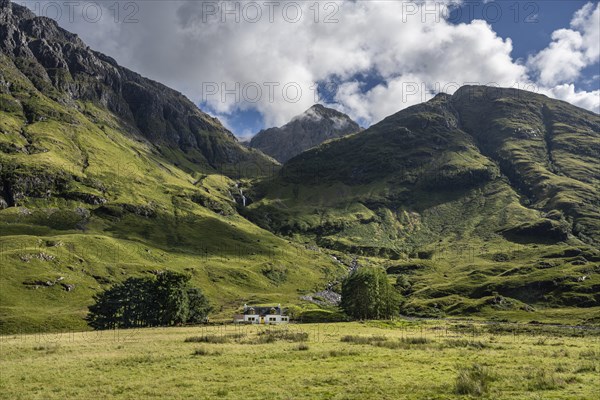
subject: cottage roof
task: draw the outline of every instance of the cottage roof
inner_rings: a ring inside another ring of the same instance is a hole
[[[246,306],[244,310],[244,314],[263,315],[282,315],[282,308],[279,306]]]

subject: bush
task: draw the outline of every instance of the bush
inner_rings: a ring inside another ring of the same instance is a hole
[[[425,345],[431,343],[431,340],[421,337],[415,338],[403,338],[399,340],[393,341],[385,341],[377,342],[371,343],[376,346],[391,349],[408,349],[415,345]]]
[[[483,396],[489,391],[490,384],[494,379],[488,369],[478,364],[474,364],[469,367],[459,367],[455,383],[455,393],[460,395]]]
[[[296,350],[301,351],[305,351],[309,350],[309,346],[305,343],[300,343],[296,348]]]
[[[346,335],[341,338],[341,342],[351,343],[358,344],[371,344],[379,342],[387,341],[389,339],[385,336],[373,336],[367,337],[369,336]]]
[[[307,310],[302,312],[299,316],[300,321],[304,323],[314,323],[337,322],[341,322],[348,321],[348,317],[344,314],[340,312],[321,309],[316,309],[312,310]]]
[[[543,369],[541,369],[531,373],[527,377],[529,382],[528,386],[530,390],[552,390],[564,387],[565,381],[553,373],[547,371]]]
[[[61,344],[57,343],[45,343],[43,344],[32,347],[34,351],[44,351],[46,355],[47,354],[52,354],[56,353],[59,349]]]
[[[490,346],[484,342],[471,340],[461,339],[452,339],[450,340],[446,340],[443,346],[451,348],[467,348],[480,349],[489,348]]]
[[[310,335],[306,332],[292,332],[285,330],[266,330],[258,334],[261,339],[266,343],[271,343],[277,340],[281,340],[295,342],[303,342],[307,340]]]
[[[360,354],[360,353],[356,351],[346,350],[331,350],[326,354],[330,357],[337,357],[348,356],[352,356]]]
[[[422,345],[431,343],[430,339],[423,337],[402,338],[398,340],[390,341],[388,337],[384,336],[362,336],[346,335],[341,338],[342,342],[358,344],[365,344],[392,349],[404,349],[408,348],[412,345]]]
[[[427,338],[423,337],[414,337],[410,338],[402,338],[400,341],[404,343],[411,344],[426,344],[431,343],[431,340]]]
[[[212,335],[210,336],[201,336],[189,337],[184,340],[184,342],[191,342],[212,343],[217,343],[219,344],[228,343],[230,339],[225,336]]]
[[[221,351],[211,351],[203,347],[199,348],[197,348],[192,354],[192,355],[197,356],[203,356],[216,355],[220,355],[222,354]]]

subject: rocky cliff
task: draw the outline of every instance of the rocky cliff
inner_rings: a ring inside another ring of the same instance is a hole
[[[319,145],[326,141],[361,131],[361,127],[347,115],[319,104],[313,106],[302,114],[297,116],[284,126],[263,130],[253,137],[249,145],[262,151],[283,163],[304,151]]]

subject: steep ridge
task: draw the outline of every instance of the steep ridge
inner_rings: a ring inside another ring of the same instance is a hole
[[[600,117],[569,104],[529,92],[483,87],[463,87],[452,96],[441,94],[430,101],[400,111],[361,133],[324,144],[301,154],[286,163],[276,178],[256,186],[254,195],[257,201],[248,208],[247,215],[258,224],[275,232],[314,241],[324,247],[359,254],[376,259],[396,273],[416,274],[419,287],[411,301],[412,306],[454,313],[491,307],[487,302],[494,292],[535,304],[599,306],[600,297],[596,293],[600,283],[598,272],[600,229],[598,178],[599,165]]]
[[[2,0],[0,11],[0,51],[9,58],[5,62],[12,63],[32,82],[37,90],[52,100],[70,107],[76,107],[75,101],[89,101],[102,107],[118,117],[132,137],[144,138],[166,157],[187,170],[224,170],[232,174],[252,169],[249,175],[254,176],[269,172],[273,162],[258,152],[250,151],[236,141],[234,136],[216,119],[204,113],[180,93],[120,66],[111,58],[90,49],[75,35],[60,28],[54,20],[44,17],[37,17],[27,8]],[[25,104],[25,113],[29,122],[45,117],[40,109],[33,110]]]
[[[37,332],[86,328],[83,318],[96,293],[114,283],[132,276],[145,276],[167,268],[190,274],[195,285],[203,289],[224,318],[243,302],[299,302],[299,294],[307,293],[344,269],[321,252],[289,242],[255,226],[237,213],[244,205],[237,195],[248,182],[243,176],[260,176],[260,168],[277,164],[257,151],[244,148],[218,123],[176,92],[121,68],[103,56],[86,48],[75,36],[58,28],[50,19],[36,18],[23,7],[3,1],[0,13],[0,281],[0,333]],[[153,123],[141,123],[152,113],[156,115]]]
[[[249,143],[250,147],[259,149],[282,163],[306,150],[316,146],[326,141],[359,132],[361,130],[360,126],[344,113],[316,104],[302,114],[295,117],[288,123],[281,127],[271,128],[261,131],[253,137]]]
[[[560,211],[570,219],[572,232],[589,242],[600,243],[600,162],[600,118],[595,114],[563,102],[522,91],[475,87],[465,87],[454,95],[452,103],[460,115],[462,127],[476,139],[483,153],[496,161],[515,188],[524,194],[532,207],[549,212]],[[482,112],[487,118],[481,118]]]

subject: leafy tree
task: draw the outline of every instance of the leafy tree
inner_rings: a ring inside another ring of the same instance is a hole
[[[176,272],[166,271],[156,277],[138,278],[129,278],[123,282],[114,285],[110,288],[95,296],[95,303],[89,307],[89,313],[87,317],[88,324],[95,329],[127,328],[145,326],[167,326],[185,323],[198,323],[203,321],[212,309],[209,302],[200,289],[189,287],[190,277]]]
[[[190,279],[190,276],[171,271],[167,271],[158,275],[156,281],[155,290],[157,301],[159,325],[166,326],[180,324],[186,322],[189,314],[189,300],[187,294],[187,285]]]
[[[341,306],[347,314],[354,318],[363,319],[375,319],[390,318],[398,314],[399,307],[401,300],[401,296],[390,283],[385,272],[378,268],[367,268],[360,268],[348,276],[342,283],[342,297]]]
[[[189,312],[187,322],[195,324],[204,322],[206,317],[213,310],[208,300],[201,290],[197,288],[187,288],[187,294],[189,302]]]

